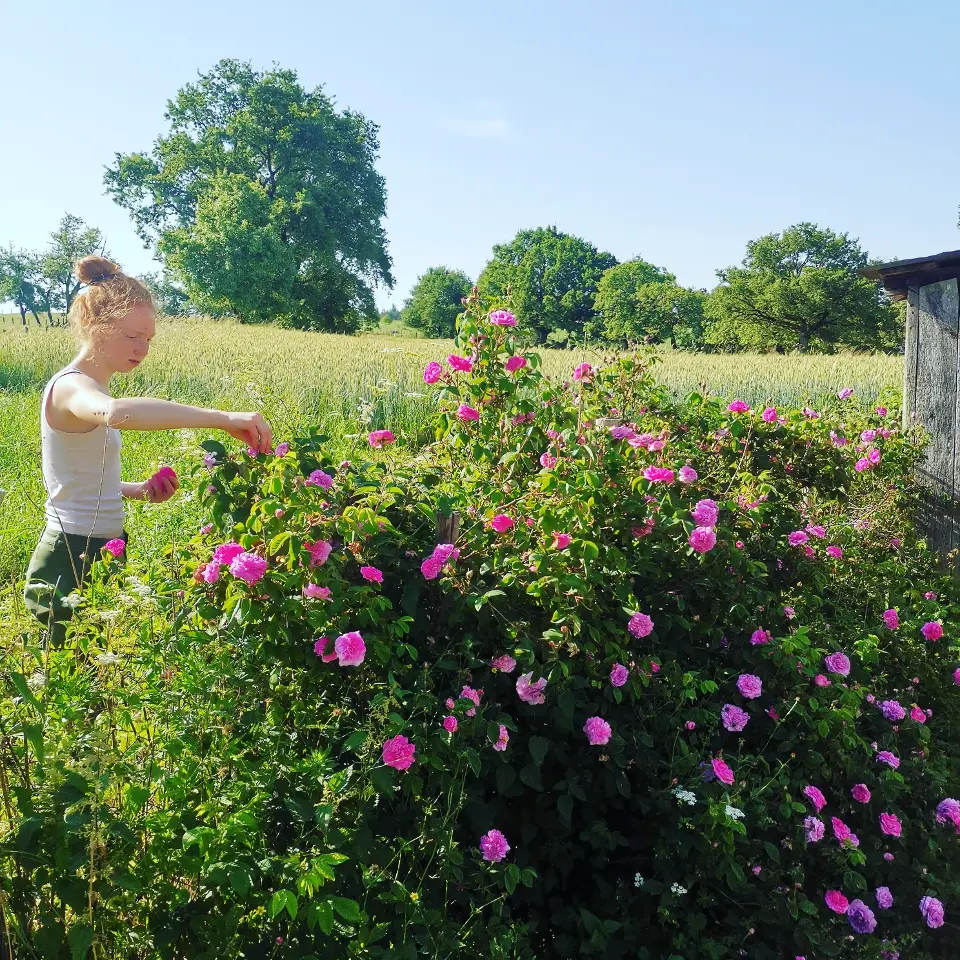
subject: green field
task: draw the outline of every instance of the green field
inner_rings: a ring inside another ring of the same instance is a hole
[[[445,356],[453,346],[448,342],[380,335],[348,337],[199,320],[162,322],[150,358],[134,376],[114,382],[116,392],[155,396],[232,409],[263,409],[281,438],[316,423],[342,444],[346,456],[353,443],[362,443],[367,427],[388,426],[400,435],[412,436],[426,424],[429,411],[421,371],[427,361]],[[75,345],[68,330],[22,330],[18,318],[0,323],[0,405],[4,440],[0,447],[0,486],[9,492],[0,506],[0,577],[10,585],[20,576],[42,523],[43,490],[40,477],[38,411],[40,390],[51,374],[71,360]],[[853,386],[863,400],[873,400],[884,390],[900,388],[902,359],[882,356],[716,355],[666,351],[660,353],[659,378],[676,393],[705,388],[717,395],[741,397],[752,403],[798,404],[816,401],[844,386]],[[164,462],[181,468],[196,459],[199,438],[188,431],[124,436],[124,478],[142,479]],[[178,530],[193,529],[200,519],[189,495],[165,505],[131,507],[130,531],[140,545],[162,541]],[[596,361],[603,357],[592,351],[543,351],[546,370],[564,377],[582,357]]]

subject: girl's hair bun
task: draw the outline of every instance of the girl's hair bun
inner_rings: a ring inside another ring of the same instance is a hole
[[[120,274],[120,268],[107,258],[93,255],[82,258],[75,266],[75,271],[78,278],[83,284],[94,284],[102,282]]]

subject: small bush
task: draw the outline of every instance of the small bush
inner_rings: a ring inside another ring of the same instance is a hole
[[[937,570],[910,526],[919,443],[896,430],[896,410],[869,412],[846,399],[823,411],[752,411],[701,396],[670,402],[642,356],[576,369],[562,385],[541,377],[536,354],[518,354],[506,314],[488,312],[474,295],[460,324],[459,354],[424,372],[437,391],[436,441],[419,450],[379,430],[365,462],[330,463],[323,435],[305,435],[256,460],[211,443],[198,482],[211,522],[184,553],[156,559],[138,637],[103,611],[109,587],[98,583],[68,650],[51,654],[34,688],[15,670],[16,699],[1,711],[11,833],[0,844],[5,909],[15,937],[44,956],[82,956],[94,940],[100,957],[580,957],[700,958],[871,957],[908,948],[923,957],[947,939],[956,914],[957,832],[943,800],[957,793],[956,585]],[[947,927],[935,929],[936,909],[925,897],[944,902]]]

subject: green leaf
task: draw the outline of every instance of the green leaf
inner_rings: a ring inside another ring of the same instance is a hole
[[[780,864],[780,855],[779,851],[775,845],[768,841],[764,841],[764,848],[768,856],[776,863]]]
[[[513,767],[508,764],[499,764],[496,770],[496,779],[498,792],[504,794],[516,780],[516,773]]]
[[[94,932],[85,920],[81,920],[70,928],[67,938],[71,955],[71,960],[85,960],[94,937]]]
[[[24,735],[32,747],[35,755],[39,763],[43,764],[45,756],[45,751],[42,727],[38,724],[24,724],[23,729]]]
[[[475,776],[480,776],[481,770],[481,762],[479,754],[474,750],[469,748],[464,751],[465,757]]]
[[[529,751],[535,762],[539,767],[542,763],[548,751],[549,745],[549,741],[542,737],[538,736],[531,736],[529,743]]]
[[[367,732],[364,730],[358,730],[349,736],[344,743],[342,747],[346,750],[354,750],[365,742],[367,738]]]
[[[572,822],[572,814],[574,806],[574,801],[572,797],[568,795],[563,795],[558,798],[557,803],[558,810],[565,823],[570,826]]]
[[[268,915],[271,920],[276,918],[279,914],[286,910],[289,915],[291,920],[295,920],[298,910],[298,900],[296,896],[292,891],[286,890],[279,890],[274,893],[270,901],[268,909]]]
[[[231,887],[239,896],[244,897],[250,890],[252,886],[252,879],[248,870],[245,867],[238,866],[231,868],[228,875]]]
[[[338,897],[334,897],[331,902],[334,908],[339,915],[349,922],[358,923],[361,918],[360,908],[356,901],[348,898]]]
[[[599,558],[599,549],[596,543],[588,540],[581,541],[581,549],[584,559],[590,562],[595,561]]]
[[[329,935],[333,932],[334,916],[333,907],[330,901],[323,901],[314,904],[314,912],[317,922],[324,934]]]
[[[519,867],[515,864],[510,864],[507,868],[504,875],[504,882],[508,894],[512,894],[515,890],[518,883],[521,877],[521,872]]]
[[[39,712],[44,713],[44,707],[37,699],[29,688],[27,681],[21,673],[11,672],[9,676],[13,684],[22,698]]]
[[[379,794],[393,794],[395,786],[391,769],[384,766],[372,768],[369,774],[369,778],[372,784]]]

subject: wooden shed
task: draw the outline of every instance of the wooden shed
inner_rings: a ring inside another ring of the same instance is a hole
[[[903,428],[922,425],[929,434],[929,441],[920,477],[931,492],[923,520],[930,546],[942,555],[960,547],[960,472],[956,459],[960,448],[960,295],[957,288],[960,277],[960,249],[934,255],[873,266],[859,270],[861,275],[881,283],[893,300],[907,300],[903,400]]]

